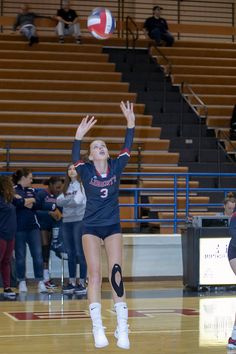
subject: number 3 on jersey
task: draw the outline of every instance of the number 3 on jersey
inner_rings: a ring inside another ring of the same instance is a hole
[[[100,190],[101,196],[101,198],[107,198],[108,194],[108,189],[106,188],[104,188]]]

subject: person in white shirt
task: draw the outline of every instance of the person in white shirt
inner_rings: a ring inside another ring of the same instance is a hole
[[[86,286],[87,267],[82,244],[82,220],[84,215],[86,203],[86,198],[84,190],[78,174],[73,164],[67,166],[67,172],[63,189],[63,193],[60,194],[57,199],[57,205],[63,208],[63,221],[62,228],[63,240],[68,259],[69,279],[68,284],[63,286],[63,293],[72,294],[86,294],[87,290]],[[76,280],[77,262],[80,266],[80,278],[78,284]]]

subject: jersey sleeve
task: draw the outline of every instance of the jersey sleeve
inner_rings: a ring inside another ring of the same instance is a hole
[[[130,157],[132,145],[133,144],[134,132],[134,128],[127,128],[126,132],[125,141],[122,149],[116,160],[118,165],[122,172]]]
[[[36,202],[35,209],[38,210],[36,209],[47,211],[54,211],[56,208],[56,203],[55,201],[51,201],[47,200],[48,193],[44,190],[43,190],[36,192],[35,196]]]
[[[80,157],[81,144],[81,140],[75,140],[73,144],[72,151],[72,161],[75,167],[77,172],[81,173],[82,166],[86,165],[85,164],[84,161],[81,160]]]

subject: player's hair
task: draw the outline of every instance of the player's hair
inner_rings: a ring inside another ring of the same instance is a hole
[[[28,168],[24,167],[20,169],[18,169],[14,174],[13,172],[12,179],[14,184],[16,185],[22,177],[26,177],[31,173],[33,172]]]
[[[4,200],[7,204],[8,203],[12,202],[14,196],[14,192],[13,185],[11,178],[8,176],[0,176],[0,195]]]
[[[70,183],[71,182],[71,178],[69,177],[68,172],[69,167],[73,165],[73,163],[71,163],[67,165],[66,174],[63,187],[63,192],[65,195],[67,191]],[[80,176],[77,171],[77,180],[80,184],[81,192],[82,190],[82,184]]]
[[[63,182],[63,181],[60,177],[56,176],[51,176],[51,177],[45,180],[43,184],[46,185],[53,185],[57,183],[58,182]]]
[[[236,199],[233,192],[229,192],[225,198],[223,202],[225,206],[228,202],[236,203]]]

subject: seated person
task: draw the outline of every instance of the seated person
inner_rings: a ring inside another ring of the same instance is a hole
[[[164,41],[166,45],[166,46],[170,47],[173,46],[174,41],[174,37],[173,36],[168,30],[168,26],[167,21],[163,18],[161,16],[161,12],[162,8],[158,5],[153,7],[153,16],[146,19],[145,23],[144,24],[144,33],[150,37],[152,39],[156,41],[157,45],[158,46],[160,46]]]
[[[70,2],[66,0],[64,0],[63,3],[62,8],[60,8],[57,12],[57,16],[55,17],[58,21],[56,28],[57,33],[59,37],[59,41],[60,43],[64,43],[64,36],[67,35],[74,35],[75,39],[76,39],[76,43],[80,44],[81,43],[80,34],[80,27],[79,20],[78,16],[76,12],[70,8]]]
[[[21,12],[17,15],[16,20],[13,26],[13,32],[15,32],[18,28],[20,33],[28,39],[30,47],[33,43],[38,43],[39,41],[38,37],[36,33],[36,27],[34,24],[34,20],[38,17],[43,17],[38,15],[37,15],[33,12],[29,12],[29,7],[26,3],[21,6]]]

